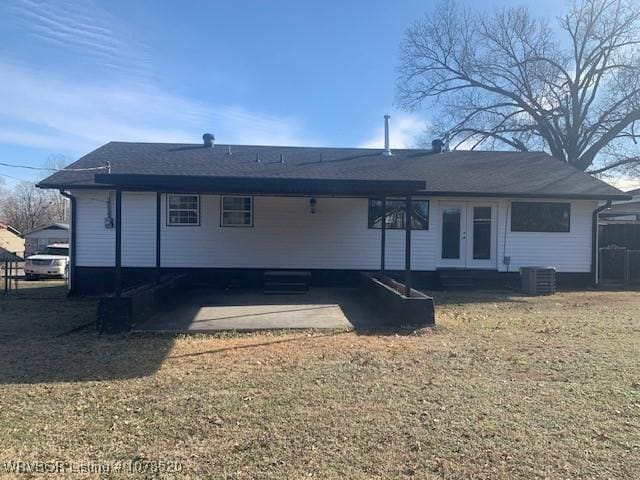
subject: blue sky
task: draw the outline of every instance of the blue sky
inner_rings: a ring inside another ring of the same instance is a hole
[[[382,141],[382,116],[392,114],[392,147],[408,147],[429,125],[429,112],[398,112],[394,107],[398,47],[407,26],[433,8],[434,3],[414,0],[332,1],[161,1],[83,0],[48,2],[33,0],[4,0],[0,5],[0,161],[41,167],[51,155],[63,155],[74,159],[110,140],[139,141],[199,142],[205,130],[215,134],[220,143],[350,146],[380,146]],[[44,174],[0,167],[0,173],[9,186],[19,179],[36,180]],[[558,15],[563,2],[544,0],[530,3],[536,14]],[[486,7],[518,4],[486,1]]]

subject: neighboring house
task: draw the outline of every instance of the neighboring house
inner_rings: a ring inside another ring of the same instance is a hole
[[[636,222],[640,225],[640,189],[625,192],[632,197],[628,200],[612,202],[611,207],[601,213],[600,216],[601,220],[609,222]]]
[[[16,254],[21,257],[23,257],[25,249],[25,242],[18,230],[6,224],[0,223],[0,247],[9,252]]]
[[[69,244],[69,225],[65,223],[54,223],[47,225],[41,226],[24,234],[25,242],[25,257],[34,254],[43,250],[50,244],[58,243]]]
[[[601,212],[599,216],[599,244],[600,248],[613,247],[624,247],[633,251],[640,251],[640,189],[636,189],[626,193],[631,196],[631,200],[612,202],[612,205]]]
[[[206,134],[204,144],[131,143],[110,142],[42,181],[39,187],[60,189],[72,198],[71,247],[71,289],[80,292],[112,289],[169,271],[197,272],[221,282],[226,278],[254,280],[266,269],[298,269],[311,271],[315,282],[354,272],[384,269],[392,273],[414,270],[414,284],[436,286],[441,269],[462,269],[483,283],[503,282],[522,266],[556,266],[560,284],[588,285],[593,281],[597,208],[601,201],[629,199],[625,193],[543,153],[459,151],[441,152],[437,142],[433,150],[277,147],[238,145],[214,145]],[[412,230],[405,231],[406,203],[410,204]]]

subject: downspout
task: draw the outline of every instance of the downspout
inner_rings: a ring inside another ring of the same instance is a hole
[[[599,265],[598,261],[599,257],[598,253],[599,247],[598,243],[599,237],[599,213],[611,207],[612,202],[611,200],[607,200],[606,204],[599,207],[594,210],[592,220],[592,251],[591,272],[593,281],[593,285],[597,287],[599,283]]]
[[[67,192],[60,190],[60,194],[70,200],[70,254],[68,278],[68,296],[73,296],[75,293],[76,260],[76,223],[77,211],[76,204],[77,206],[76,197]]]

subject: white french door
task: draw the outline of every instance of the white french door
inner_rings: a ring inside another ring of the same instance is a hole
[[[497,204],[493,202],[441,202],[440,209],[441,234],[440,239],[440,253],[437,266],[455,268],[483,268],[490,269],[497,268]]]

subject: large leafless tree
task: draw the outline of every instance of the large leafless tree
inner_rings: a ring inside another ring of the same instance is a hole
[[[542,150],[578,168],[592,173],[615,172],[638,174],[640,170],[640,150],[637,144],[640,134],[640,6],[635,0],[586,0],[574,2],[556,24],[534,18],[526,8],[501,9],[489,15],[460,7],[451,0],[447,0],[410,28],[402,45],[398,87],[398,103],[408,109],[430,108],[438,134],[449,135],[452,148],[508,148],[522,151]]]

